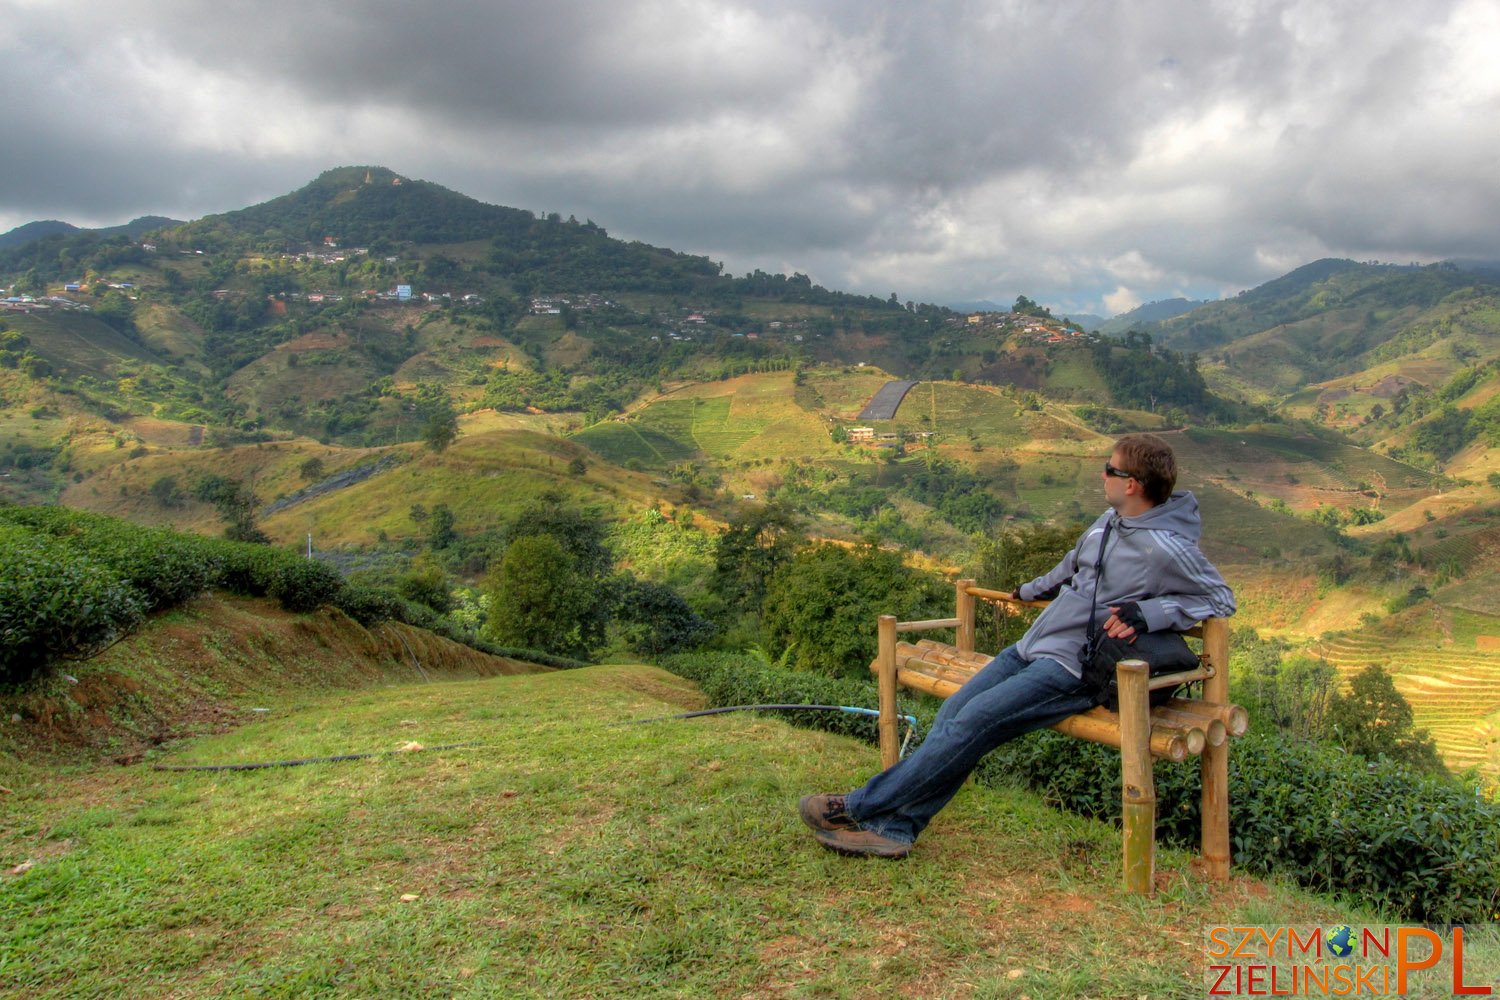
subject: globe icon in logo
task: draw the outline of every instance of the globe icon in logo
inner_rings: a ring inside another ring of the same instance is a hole
[[[1347,958],[1354,952],[1353,929],[1347,925],[1340,924],[1328,929],[1325,935],[1325,940],[1328,951],[1337,958]]]

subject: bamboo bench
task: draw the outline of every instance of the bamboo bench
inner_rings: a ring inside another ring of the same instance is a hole
[[[1195,755],[1201,759],[1202,862],[1210,879],[1225,881],[1229,874],[1228,796],[1227,791],[1228,739],[1248,731],[1248,712],[1228,701],[1228,622],[1212,617],[1184,632],[1202,639],[1199,669],[1150,677],[1148,665],[1140,660],[1122,660],[1117,666],[1118,712],[1100,706],[1062,720],[1051,728],[1073,737],[1115,747],[1121,750],[1124,878],[1126,890],[1149,895],[1154,891],[1155,818],[1156,800],[1152,769],[1154,756],[1179,761]],[[891,767],[900,759],[896,702],[898,685],[946,699],[993,658],[973,649],[978,600],[1002,606],[1045,607],[1049,601],[1020,601],[1002,592],[975,587],[973,579],[956,582],[956,615],[950,619],[902,622],[887,614],[878,617],[878,654],[870,669],[878,676],[881,766]],[[1201,681],[1202,698],[1174,698],[1157,707],[1150,706],[1150,691]],[[898,641],[897,634],[938,629],[955,629],[955,644],[923,640],[913,643]]]

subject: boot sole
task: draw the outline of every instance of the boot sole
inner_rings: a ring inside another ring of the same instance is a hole
[[[815,830],[815,837],[824,847],[841,854],[849,856],[870,856],[894,860],[903,858],[910,853],[912,846],[889,840],[884,843],[851,843],[831,831]]]

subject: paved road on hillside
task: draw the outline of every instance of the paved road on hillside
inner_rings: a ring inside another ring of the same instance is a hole
[[[894,418],[896,411],[907,392],[918,383],[914,381],[892,381],[885,384],[874,396],[858,416],[858,420],[889,420]]]

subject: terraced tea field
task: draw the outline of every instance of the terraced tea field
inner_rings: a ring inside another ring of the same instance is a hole
[[[1426,565],[1435,567],[1450,564],[1461,569],[1466,569],[1479,564],[1492,565],[1500,561],[1500,526],[1486,526],[1460,534],[1454,534],[1421,546],[1420,555]],[[1470,588],[1471,597],[1479,588]]]
[[[1475,767],[1492,779],[1500,778],[1500,619],[1456,613],[1451,627],[1427,629],[1428,634],[1393,638],[1372,632],[1331,636],[1315,645],[1310,652],[1329,660],[1346,678],[1373,663],[1391,672],[1397,690],[1411,703],[1416,727],[1428,729],[1444,760],[1455,770]],[[1475,624],[1487,624],[1487,633],[1472,631]]]
[[[1170,436],[1182,462],[1197,468],[1202,475],[1231,489],[1251,491],[1270,498],[1283,500],[1294,509],[1307,510],[1323,505],[1338,507],[1376,507],[1387,511],[1405,508],[1437,492],[1431,473],[1368,451],[1277,428],[1228,431],[1196,429]]]

